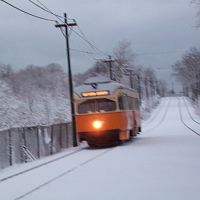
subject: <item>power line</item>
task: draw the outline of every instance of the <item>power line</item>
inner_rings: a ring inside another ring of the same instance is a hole
[[[81,50],[72,48],[70,48],[70,50],[78,52],[92,55],[93,53],[93,55],[96,53],[93,52]],[[66,38],[66,36],[64,32],[60,26],[60,28],[61,32],[64,37]],[[72,30],[71,28],[70,30]]]
[[[19,11],[24,13],[30,16],[43,20],[47,21],[56,22],[55,20],[50,19],[41,17],[28,12],[19,8],[8,2],[4,0],[0,0],[1,1],[10,6],[18,10]]]
[[[72,31],[87,43],[88,43],[90,47],[94,50],[99,52],[103,55],[105,56],[106,55],[107,57],[107,54],[106,54],[98,48],[87,39],[84,33],[81,29],[79,25],[77,23],[77,26],[81,34],[80,34],[73,29],[71,27],[70,30]],[[47,12],[53,15],[59,19],[59,20],[63,22],[64,21],[60,19],[63,18],[62,16],[58,15],[53,12],[46,6],[40,1],[39,0],[35,0],[41,5],[39,5],[33,1],[31,0],[27,0],[33,4],[46,12]],[[60,29],[64,37],[66,37],[61,27]],[[85,52],[80,50],[79,52],[83,52],[83,53]],[[74,20],[76,22],[74,19],[70,19],[70,20]]]
[[[78,28],[81,34],[80,34],[76,31],[71,28],[70,29],[71,33],[72,31],[88,44],[93,50],[97,51],[104,56],[108,54],[106,54],[93,44],[88,40],[83,32],[80,27],[79,25]],[[58,23],[57,21],[52,19],[41,17],[39,16],[26,11],[4,0],[0,0],[1,1],[6,4],[19,11],[24,13],[28,15],[42,20],[54,22]],[[53,12],[46,6],[38,0],[35,0],[40,4],[38,4],[31,0],[28,0],[28,1],[44,11],[55,16],[55,17],[59,19],[59,21],[63,22],[64,21],[60,18],[65,18],[61,16],[56,14]],[[70,50],[74,51],[86,54],[86,55],[90,56],[96,54],[93,52],[87,51],[76,49],[72,49]],[[66,39],[66,36],[62,28],[60,28],[61,32]],[[73,19],[67,18],[70,20],[76,21]],[[92,59],[94,59],[93,56]]]
[[[83,36],[73,29],[72,30],[73,32],[81,38],[87,43],[88,43],[88,44],[93,50],[98,51],[101,55],[106,56],[108,55],[102,51],[90,42],[87,38],[83,37]]]
[[[71,48],[69,49],[72,51],[74,51],[87,54],[94,55],[96,53],[87,51]]]
[[[46,9],[39,5],[33,1],[32,0],[28,0],[28,1],[36,6],[46,12],[51,14],[53,13],[49,12],[50,11]],[[59,17],[60,17],[60,16],[59,15]]]
[[[92,45],[91,41],[89,45],[93,48],[91,49],[95,49],[101,53],[102,55],[107,56],[107,54],[103,52],[103,51],[98,48],[93,44]],[[81,34],[84,38],[85,39],[88,41],[89,41],[84,33],[78,24],[77,25],[78,29]]]
[[[64,17],[59,15],[52,11],[40,1],[38,0],[36,0],[38,3],[33,2],[35,1],[29,0],[28,1],[36,6],[46,12],[53,15],[58,18],[58,19],[64,23],[64,18]],[[68,20],[72,20],[74,19],[68,18]],[[61,20],[62,18],[63,20]]]
[[[70,31],[74,32],[76,34],[87,43],[88,43],[91,48],[96,51],[98,51],[102,54],[100,55],[104,55],[105,57],[106,54],[95,46],[88,40],[83,36],[81,36],[85,33],[82,32],[82,35],[81,35],[73,29],[71,28],[70,27]],[[95,53],[87,51],[79,50],[72,49],[72,50],[88,54],[95,54]],[[60,29],[62,34],[66,39],[66,36],[63,31],[61,27]]]
[[[64,19],[64,17],[54,13],[55,12],[53,12],[46,6],[41,2],[39,0],[35,0],[40,4],[38,4],[31,0],[28,0],[28,1],[39,8],[48,13],[53,15],[58,18],[58,20],[62,21],[63,23],[64,21],[60,19]]]

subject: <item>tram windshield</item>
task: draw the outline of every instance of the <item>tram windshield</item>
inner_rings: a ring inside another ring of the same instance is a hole
[[[82,113],[99,112],[105,112],[112,111],[116,110],[116,102],[109,99],[103,98],[101,99],[97,99],[87,100],[82,103],[78,105],[78,113]]]

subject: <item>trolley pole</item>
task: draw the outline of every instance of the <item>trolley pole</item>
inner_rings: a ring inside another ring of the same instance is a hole
[[[74,147],[78,145],[77,142],[76,129],[75,112],[74,105],[73,88],[72,74],[71,69],[70,52],[69,42],[68,27],[71,26],[76,26],[78,25],[74,22],[75,23],[68,23],[67,20],[67,15],[68,14],[64,13],[64,24],[56,24],[55,26],[56,28],[60,28],[64,27],[65,28],[66,42],[66,51],[67,55],[68,69],[69,87],[70,93],[70,98],[71,110],[72,122],[73,138],[73,145]]]

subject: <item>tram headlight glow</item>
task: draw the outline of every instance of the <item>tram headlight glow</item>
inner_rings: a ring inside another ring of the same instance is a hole
[[[92,124],[95,129],[100,129],[103,125],[103,121],[97,120],[95,120],[95,122],[94,120]]]

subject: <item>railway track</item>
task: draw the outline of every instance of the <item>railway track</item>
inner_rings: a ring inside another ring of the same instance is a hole
[[[187,110],[188,113],[191,119],[191,120],[200,125],[200,122],[195,119],[192,115],[188,105],[185,98],[183,98],[183,101]]]
[[[35,192],[46,186],[59,179],[71,173],[76,170],[77,170],[82,167],[97,159],[102,156],[108,153],[117,147],[111,147],[113,148],[108,148],[110,149],[103,150],[99,153],[94,156],[91,157],[83,161],[77,165],[68,169],[65,171],[50,179],[46,180],[42,183],[38,185],[35,187],[34,187],[26,192],[25,192],[22,194],[13,199],[14,200],[18,200],[22,199]]]
[[[189,112],[188,105],[187,106],[186,101],[185,103],[183,98],[182,98],[186,109],[185,113],[183,107],[180,97],[179,99],[178,97],[179,113],[180,119],[183,125],[192,132],[198,136],[200,136],[200,131],[195,130],[194,130],[196,127],[196,125],[198,125],[198,129],[200,130],[200,124],[195,120],[194,119],[192,115],[191,116],[191,112]],[[187,114],[188,119],[186,120],[185,121],[184,116],[186,117]],[[189,119],[188,121],[189,118],[191,123],[192,121],[193,125],[192,126],[190,122],[189,124]],[[184,111],[184,115],[183,113]],[[194,126],[195,125],[195,128]]]
[[[29,181],[28,188],[21,186],[23,188],[21,192],[20,191],[12,191],[17,194],[15,198],[9,198],[7,199],[19,200],[17,199],[22,199],[35,192],[46,186],[59,179],[71,173],[76,170],[77,170],[102,156],[116,148],[118,146],[107,149],[104,149],[88,150],[88,148],[82,148],[67,154],[61,156],[54,159],[38,165],[8,176],[4,177],[0,179],[0,188],[2,188],[3,189],[5,185],[10,185],[10,188],[12,188],[12,183],[17,181],[18,179],[26,185],[27,179],[29,176],[33,177],[33,173],[37,176],[42,173],[40,172],[45,170],[50,171],[55,169],[57,162],[61,162],[60,165],[64,165],[60,170],[60,168],[55,171],[57,172],[50,173],[45,174],[47,175],[42,174],[42,177],[38,177],[39,181],[34,178],[33,181]],[[38,169],[40,171],[35,171]]]
[[[56,158],[51,160],[35,166],[33,167],[31,167],[27,169],[13,174],[2,178],[0,178],[0,183],[8,180],[18,176],[29,172],[39,168],[50,164],[57,161],[62,159],[73,155],[79,153],[79,152],[84,150],[84,148],[80,148],[72,152],[68,153]]]

